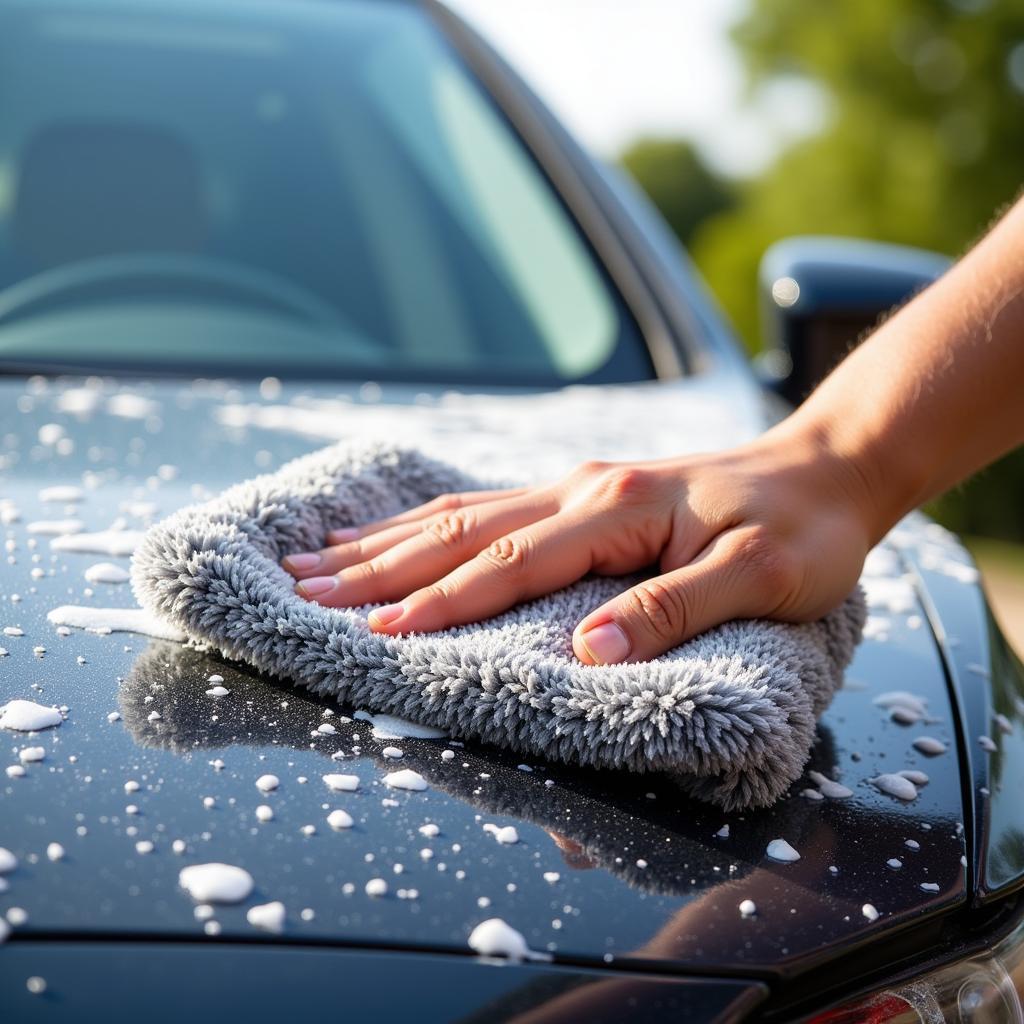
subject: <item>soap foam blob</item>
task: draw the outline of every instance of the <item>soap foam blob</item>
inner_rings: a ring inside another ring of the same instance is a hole
[[[270,932],[279,933],[283,930],[285,918],[285,908],[282,902],[278,901],[251,907],[247,912],[246,919],[253,926]]]
[[[428,788],[426,780],[416,771],[409,768],[386,774],[384,780],[386,785],[393,788],[415,791],[422,791]]]
[[[247,899],[255,885],[252,877],[244,868],[217,862],[186,866],[179,872],[179,884],[197,903],[237,903]]]
[[[270,792],[277,789],[280,783],[279,779],[276,775],[270,774],[264,774],[257,779],[255,785],[263,792]]]
[[[482,922],[475,927],[468,938],[468,946],[480,955],[490,957],[502,957],[512,960],[534,959],[538,957],[529,948],[523,935],[500,918],[492,918]]]
[[[921,736],[913,741],[914,748],[920,752],[928,756],[937,756],[946,752],[948,748],[946,744],[940,740],[929,736]]]
[[[76,503],[84,499],[84,493],[81,487],[70,485],[53,485],[40,490],[38,496],[40,502],[65,503]]]
[[[350,814],[341,809],[337,809],[330,812],[327,817],[327,821],[330,827],[335,830],[343,830],[353,827],[354,821]]]
[[[373,878],[366,883],[365,888],[367,895],[374,897],[380,897],[386,895],[388,888],[387,882],[381,878]]]
[[[131,574],[123,567],[111,562],[100,562],[89,566],[84,573],[85,578],[89,583],[120,584],[128,582]]]
[[[61,535],[55,537],[50,543],[54,550],[70,552],[102,554],[112,557],[122,557],[132,555],[145,535],[142,531],[120,530],[111,530],[95,532],[81,532],[83,524],[78,524],[77,529],[67,529],[55,531]]]
[[[879,912],[871,903],[867,903],[862,906],[862,914],[868,921],[873,922],[879,918]]]
[[[358,775],[346,774],[327,774],[322,776],[324,783],[333,791],[342,791],[351,792],[355,791],[359,788],[360,780]]]
[[[100,633],[129,632],[171,641],[181,641],[186,639],[181,631],[141,608],[101,608],[67,605],[52,609],[47,615],[48,620],[55,625],[67,626]]]
[[[778,861],[788,863],[794,862],[800,859],[800,854],[784,839],[778,838],[769,842],[767,849],[767,855],[771,858]]]
[[[8,849],[0,847],[0,874],[8,873],[16,869],[18,865],[18,858]]]
[[[483,830],[493,835],[496,841],[504,845],[509,845],[518,843],[519,839],[518,833],[514,826],[499,827],[490,822],[483,825]]]
[[[392,740],[409,738],[430,740],[446,738],[448,734],[445,730],[423,725],[390,714],[376,714],[361,710],[357,710],[352,717],[371,723],[372,733],[377,740]]]
[[[19,752],[19,758],[22,763],[41,762],[45,757],[46,753],[45,748],[39,746],[22,748]]]
[[[52,707],[47,707],[31,701],[20,699],[15,699],[0,707],[0,728],[24,732],[33,732],[61,725],[63,721],[60,711]]]
[[[822,795],[831,799],[845,799],[853,796],[853,791],[847,787],[829,778],[821,773],[812,770],[809,775],[818,787]]]
[[[56,539],[51,542],[51,546],[55,545],[63,536],[79,534],[85,527],[85,523],[80,520],[70,518],[62,520],[39,520],[28,523],[26,529],[30,534],[51,535]]]
[[[739,904],[738,908],[740,913],[743,917],[750,917],[755,915],[757,911],[757,907],[753,900],[745,899]]]
[[[912,781],[901,774],[891,773],[883,773],[869,781],[881,792],[907,802],[915,800],[918,795],[917,787]]]

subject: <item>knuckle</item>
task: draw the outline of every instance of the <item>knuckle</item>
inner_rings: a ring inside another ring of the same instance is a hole
[[[688,613],[685,596],[680,588],[673,587],[657,579],[652,579],[639,584],[628,594],[632,615],[655,636],[661,640],[671,640],[682,633],[688,620]]]
[[[424,531],[440,542],[443,547],[450,548],[456,548],[470,541],[475,530],[475,524],[473,514],[467,509],[462,509],[445,515],[429,523],[424,527]]]
[[[766,530],[756,528],[748,533],[738,542],[733,555],[744,575],[752,578],[760,589],[770,596],[788,594],[798,582],[799,572],[797,560],[788,547]]]
[[[426,510],[432,512],[443,512],[457,509],[462,506],[462,499],[458,494],[452,493],[445,493],[438,496],[426,505]]]
[[[504,537],[492,542],[480,555],[490,567],[495,568],[504,573],[520,574],[526,570],[530,561],[530,544],[524,537]]]
[[[375,583],[380,580],[384,572],[385,566],[379,558],[371,558],[352,567],[347,574],[350,581],[357,581],[361,583]]]
[[[601,476],[609,467],[609,463],[599,460],[587,460],[576,467],[571,473],[568,478],[571,483],[578,484],[589,484]]]

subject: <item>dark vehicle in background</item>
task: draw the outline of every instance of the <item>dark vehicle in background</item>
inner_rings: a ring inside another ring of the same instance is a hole
[[[833,239],[793,239],[765,257],[766,329],[776,348],[757,376],[666,228],[628,183],[584,153],[502,60],[444,6],[400,0],[1,0],[0,21],[0,520],[6,546],[0,573],[0,705],[17,698],[62,707],[63,724],[31,735],[0,729],[8,770],[0,782],[0,931],[0,1020],[289,1020],[301,1014],[381,1021],[1023,1021],[1024,677],[993,622],[970,559],[944,530],[913,516],[871,557],[865,580],[873,616],[844,688],[824,717],[805,781],[770,810],[731,814],[683,799],[667,779],[529,763],[484,747],[388,734],[387,726],[181,643],[119,631],[132,597],[97,558],[122,559],[146,522],[334,437],[397,432],[521,453],[526,462],[731,443],[757,433],[801,397],[874,319],[943,271],[931,255]],[[180,868],[201,861],[243,866],[255,880],[255,892],[239,906],[193,905],[177,883]],[[477,957],[467,943],[473,928],[495,916],[517,929],[537,956],[520,962]],[[401,794],[380,784],[394,744],[430,788]],[[90,630],[55,629],[47,614],[68,603],[94,611]],[[916,796],[897,800],[877,780],[906,771]],[[765,848],[782,837],[801,854],[795,863],[773,862]],[[356,827],[336,832],[325,821],[331,807],[348,809]],[[358,791],[335,793],[323,775],[358,775]],[[281,901],[283,928],[251,910]],[[514,826],[517,842],[497,843],[487,825]]]

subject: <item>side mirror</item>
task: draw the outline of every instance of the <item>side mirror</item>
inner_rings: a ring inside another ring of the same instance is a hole
[[[757,360],[757,369],[764,383],[794,405],[798,405],[878,320],[882,315],[899,306],[944,273],[952,263],[948,258],[925,250],[861,240],[818,236],[801,236],[783,240],[769,248],[761,261],[759,273],[765,348]]]

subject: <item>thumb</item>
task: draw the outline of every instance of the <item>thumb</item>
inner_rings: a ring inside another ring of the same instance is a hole
[[[753,580],[743,578],[742,561],[711,555],[687,566],[641,582],[588,615],[577,627],[573,636],[573,651],[583,663],[595,665],[643,661],[655,658],[697,634],[728,620],[753,615],[752,597],[757,590]]]

